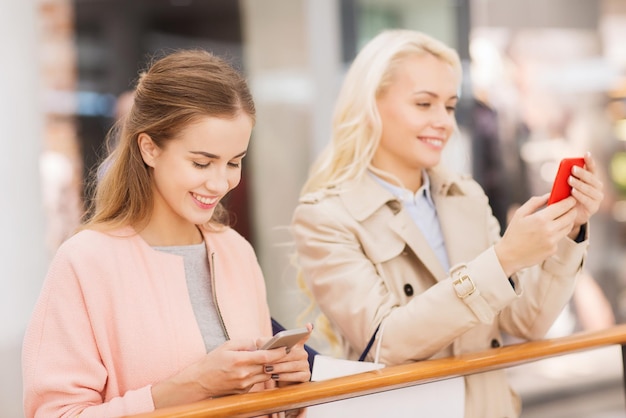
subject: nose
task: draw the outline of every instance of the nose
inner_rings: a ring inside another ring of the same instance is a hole
[[[225,168],[219,167],[215,167],[215,170],[209,170],[207,177],[205,181],[205,185],[208,191],[213,194],[218,195],[222,195],[226,194],[229,190],[229,183],[227,173]]]
[[[453,129],[455,122],[455,117],[454,112],[452,112],[445,106],[437,106],[437,110],[433,116],[433,125],[438,128],[445,129]]]

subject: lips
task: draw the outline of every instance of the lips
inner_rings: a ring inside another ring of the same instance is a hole
[[[216,197],[208,197],[200,195],[195,193],[191,193],[193,198],[204,205],[212,206],[213,205],[217,203],[219,199]]]
[[[428,137],[419,137],[420,140],[434,147],[438,148],[442,148],[445,142],[441,139]]]

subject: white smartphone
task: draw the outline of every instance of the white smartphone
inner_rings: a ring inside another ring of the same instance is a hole
[[[260,349],[264,350],[275,349],[273,348],[284,347],[291,348],[295,344],[304,337],[310,333],[307,327],[301,327],[303,328],[290,329],[281,331],[274,335],[267,343],[263,345]]]

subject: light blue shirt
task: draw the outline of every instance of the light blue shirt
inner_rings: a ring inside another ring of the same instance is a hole
[[[409,190],[392,184],[379,177],[370,171],[369,174],[380,184],[389,191],[400,201],[422,233],[446,271],[448,271],[450,267],[444,240],[434,203],[430,191],[430,181],[427,172],[423,169],[422,174],[423,184],[415,194]]]

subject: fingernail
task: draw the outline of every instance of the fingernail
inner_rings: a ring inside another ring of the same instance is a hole
[[[279,378],[279,375],[277,374],[272,374],[271,377],[271,379],[276,380],[280,379]]]
[[[272,372],[274,369],[275,368],[271,365],[266,365],[264,368],[265,372],[268,373]]]

